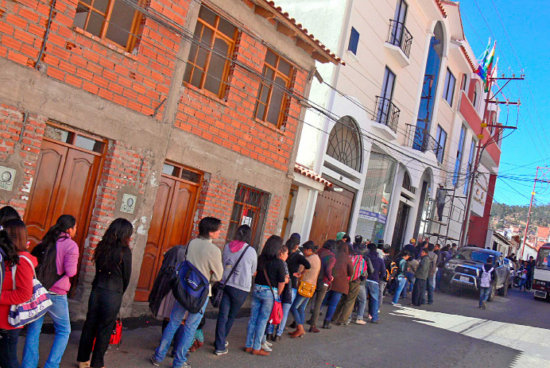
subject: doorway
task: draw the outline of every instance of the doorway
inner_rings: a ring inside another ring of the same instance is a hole
[[[310,240],[313,240],[320,248],[327,239],[335,239],[337,233],[342,231],[347,232],[349,229],[349,222],[351,215],[355,193],[342,187],[342,192],[330,191],[324,191],[318,194],[313,220],[310,233]]]

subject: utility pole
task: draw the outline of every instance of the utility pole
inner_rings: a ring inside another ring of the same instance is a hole
[[[489,128],[494,127],[498,129],[517,129],[517,127],[488,123],[488,108],[489,104],[495,104],[520,105],[521,101],[500,101],[495,98],[510,81],[523,80],[525,75],[521,74],[519,78],[514,75],[511,77],[491,77],[492,73],[488,73],[487,78],[488,91],[486,95],[484,111],[479,133],[477,134],[478,142],[476,148],[476,154],[474,162],[468,178],[469,182],[467,199],[465,208],[464,219],[461,230],[460,242],[459,243],[461,247],[467,245],[467,241],[470,222],[472,197],[483,150],[489,145],[497,142],[490,138],[483,142],[484,136],[484,128]],[[492,94],[492,89],[493,81],[502,80],[507,81],[496,92]]]
[[[523,242],[522,243],[519,254],[519,258],[520,260],[523,256],[524,251],[528,234],[528,232],[533,203],[535,194],[535,190],[537,181],[546,183],[550,183],[550,180],[548,180],[548,175],[550,172],[550,167],[537,167],[537,169],[533,187],[528,214]],[[539,170],[542,171],[542,177],[543,178],[539,179]]]

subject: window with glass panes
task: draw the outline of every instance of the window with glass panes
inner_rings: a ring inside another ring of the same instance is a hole
[[[243,184],[239,184],[235,196],[234,204],[227,234],[227,241],[233,240],[236,233],[237,228],[242,225],[247,225],[251,227],[252,232],[251,241],[251,245],[258,249],[264,244],[261,244],[265,221],[269,204],[270,197],[269,193],[257,189]]]
[[[194,36],[184,77],[184,81],[200,89],[206,90],[221,98],[224,97],[231,66],[231,60],[238,32],[236,27],[223,18],[216,14],[206,7],[202,6],[200,10],[194,34]]]
[[[463,150],[465,142],[465,138],[466,130],[464,126],[461,127],[460,138],[458,144],[457,154],[455,164],[454,172],[452,181],[454,186],[456,187],[459,178],[462,158],[463,154]]]
[[[293,74],[293,68],[290,63],[272,51],[268,49],[266,55],[259,92],[256,100],[255,117],[260,120],[265,121],[274,125],[278,128],[284,123],[286,116],[286,112],[290,98],[287,92],[290,88]]]
[[[447,134],[445,130],[439,125],[438,124],[436,135],[436,144],[434,148],[434,152],[436,155],[438,162],[443,163],[445,147],[446,145]]]
[[[447,71],[444,88],[443,95],[444,99],[452,106],[454,93],[455,83],[456,85],[456,79],[449,69],[447,69]]]
[[[74,20],[74,25],[102,39],[107,39],[114,42],[123,47],[129,52],[133,51],[138,41],[142,18],[141,13],[122,0],[79,0],[78,3]],[[141,4],[142,0],[138,0],[138,4]]]

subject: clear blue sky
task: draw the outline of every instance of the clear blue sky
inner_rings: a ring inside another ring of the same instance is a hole
[[[537,166],[550,166],[550,100],[548,91],[550,90],[550,71],[548,65],[550,58],[550,2],[543,0],[462,0],[460,5],[465,34],[478,58],[483,52],[489,37],[497,40],[496,56],[500,59],[498,64],[499,74],[504,73],[508,75],[525,73],[525,81],[511,82],[503,91],[510,100],[521,99],[522,104],[517,115],[517,108],[510,106],[509,115],[506,106],[502,106],[499,122],[509,125],[518,125],[518,129],[503,141],[500,170],[494,198],[497,202],[516,205],[529,204],[534,178]],[[537,183],[535,203],[540,205],[550,203],[550,188],[548,184]],[[550,170],[546,179],[550,180]]]

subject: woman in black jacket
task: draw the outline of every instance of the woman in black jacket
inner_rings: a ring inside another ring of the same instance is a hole
[[[131,272],[132,255],[129,245],[133,230],[132,224],[125,219],[119,218],[112,222],[106,231],[102,239],[98,244],[94,256],[96,268],[96,274],[92,284],[92,290],[90,295],[87,314],[80,340],[77,359],[79,363],[79,368],[93,367],[97,368],[104,367],[104,355],[108,347],[110,336],[120,309],[123,295],[129,283]],[[93,353],[90,365],[90,356],[93,347]]]

